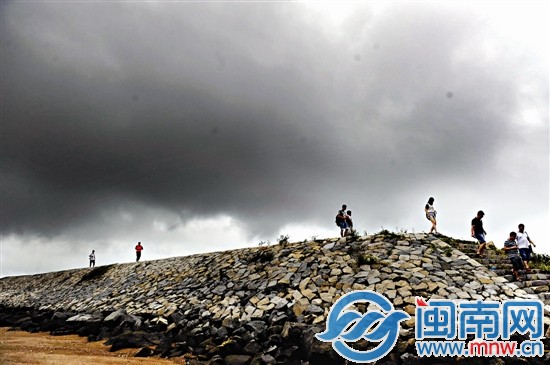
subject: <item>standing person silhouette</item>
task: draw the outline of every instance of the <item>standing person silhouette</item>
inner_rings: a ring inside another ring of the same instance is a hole
[[[91,254],[89,256],[89,267],[95,267],[95,250],[92,250]]]
[[[521,257],[524,263],[525,270],[530,273],[531,269],[529,266],[529,261],[531,261],[531,256],[532,250],[531,245],[536,247],[536,246],[529,236],[525,230],[525,225],[521,223],[518,225],[517,240],[517,244],[519,251]]]
[[[340,233],[341,237],[343,237],[347,236],[348,232],[347,216],[346,211],[347,207],[344,203],[344,205],[342,205],[342,209],[338,211],[337,215],[336,220],[337,225],[340,227]]]
[[[352,215],[352,211],[351,210],[347,210],[346,213],[346,222],[348,226],[349,230],[349,231],[352,235],[354,231],[353,226],[353,221],[351,215]]]
[[[519,252],[516,240],[517,234],[514,232],[510,232],[508,240],[505,241],[503,249],[509,257],[510,261],[513,266],[513,274],[516,281],[521,281],[519,274],[519,270],[523,270],[524,266],[522,259]]]
[[[434,201],[434,197],[430,197],[425,207],[426,218],[432,223],[432,225],[429,233],[435,232],[437,235],[437,228],[436,215],[437,213],[433,206]]]
[[[136,262],[138,262],[140,260],[141,256],[141,252],[143,249],[143,245],[142,247],[141,242],[137,242],[139,243],[135,246],[136,254]]]
[[[487,233],[484,229],[482,219],[485,215],[483,211],[480,210],[474,219],[472,219],[471,226],[471,236],[478,240],[479,246],[476,253],[478,256],[483,254],[487,243],[485,237]]]

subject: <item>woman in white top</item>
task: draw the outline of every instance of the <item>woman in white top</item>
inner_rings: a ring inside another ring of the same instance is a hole
[[[436,216],[437,213],[433,206],[434,201],[434,197],[430,197],[425,207],[426,218],[432,223],[432,225],[429,233],[433,232],[438,233],[437,231],[437,227]]]

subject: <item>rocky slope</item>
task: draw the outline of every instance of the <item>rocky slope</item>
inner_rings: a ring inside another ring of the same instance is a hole
[[[492,250],[489,256],[478,261],[467,255],[474,247],[474,243],[434,235],[382,232],[373,236],[300,242],[128,264],[121,264],[35,275],[4,278],[0,280],[0,305],[4,314],[0,319],[0,325],[20,326],[30,330],[70,331],[86,335],[92,340],[109,339],[115,344],[117,336],[148,353],[160,353],[167,356],[184,356],[214,363],[314,363],[343,363],[327,344],[314,340],[313,335],[323,329],[330,307],[339,297],[352,290],[369,289],[387,295],[396,308],[405,310],[412,318],[404,324],[398,344],[384,362],[414,362],[414,325],[415,297],[475,300],[499,300],[511,298],[542,298],[545,302],[545,324],[550,325],[549,279],[547,273],[532,273],[526,282],[512,283],[507,275],[507,260]],[[133,344],[128,332],[139,338]]]

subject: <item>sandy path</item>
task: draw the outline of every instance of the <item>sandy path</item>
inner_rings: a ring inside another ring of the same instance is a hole
[[[88,342],[86,338],[75,335],[63,336],[51,336],[47,333],[30,333],[19,331],[8,331],[8,328],[0,328],[0,365],[30,364],[37,365],[83,365],[92,364],[96,365],[115,364],[126,364],[130,365],[139,364],[159,365],[178,364],[186,364],[182,358],[171,359],[149,358],[133,358],[138,349],[121,350],[113,353],[108,351],[109,347],[104,345],[102,341],[98,342]]]

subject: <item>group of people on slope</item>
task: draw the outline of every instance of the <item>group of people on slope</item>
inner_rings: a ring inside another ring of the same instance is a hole
[[[531,246],[536,247],[536,246],[525,230],[525,225],[521,222],[518,226],[518,232],[511,231],[508,238],[504,243],[503,250],[507,253],[511,263],[512,263],[514,276],[516,280],[520,280],[519,275],[519,270],[525,269],[529,273],[531,270],[528,263],[531,261],[531,255],[533,251]],[[477,239],[479,244],[476,254],[479,256],[483,255],[485,249],[487,244],[485,236],[487,234],[483,227],[482,217],[486,214],[480,210],[472,221],[471,233],[473,237]]]
[[[138,262],[140,260],[141,256],[141,251],[143,251],[143,247],[140,241],[135,247],[136,255],[136,262]],[[89,267],[95,267],[95,262],[96,258],[95,254],[95,250],[92,250],[91,254],[89,256]]]
[[[527,273],[530,272],[529,261],[531,261],[532,246],[536,246],[525,230],[525,224],[518,224],[518,232],[510,232],[509,238],[504,243],[503,249],[507,254],[513,266],[513,273],[516,280],[521,280],[519,276],[519,270],[525,269]],[[477,257],[483,255],[487,245],[487,242],[485,237],[487,233],[484,229],[482,220],[485,214],[481,209],[471,221],[471,236],[475,238],[478,242],[478,247],[476,253]],[[437,233],[436,222],[436,212],[433,206],[434,198],[430,197],[425,207],[426,218],[432,222],[430,233]]]
[[[513,266],[514,277],[519,280],[519,271],[525,268],[526,272],[530,272],[529,261],[531,261],[532,246],[536,247],[534,243],[525,230],[525,224],[518,224],[518,232],[510,232],[509,238],[505,241],[503,250],[507,253],[510,260]],[[478,247],[476,251],[477,256],[483,255],[487,245],[486,237],[487,233],[484,229],[482,220],[485,214],[481,209],[471,221],[471,236],[478,241]],[[348,234],[348,227],[352,227],[351,216],[351,211],[346,211],[346,205],[343,205],[341,210],[338,211],[336,222],[341,229],[341,236],[344,237]],[[426,217],[431,223],[431,227],[429,233],[438,234],[437,227],[437,219],[436,221],[437,212],[434,207],[434,198],[430,196],[424,208]],[[349,224],[347,217],[349,217]]]
[[[536,247],[525,230],[525,224],[518,224],[518,232],[510,232],[509,238],[504,243],[503,250],[507,253],[513,268],[513,273],[516,280],[520,281],[519,270],[525,269],[527,273],[530,272],[529,261],[531,260],[532,246]],[[478,247],[476,253],[477,257],[483,255],[487,245],[486,236],[486,232],[483,227],[483,223],[482,219],[485,214],[481,209],[471,221],[471,236],[475,238],[478,242]],[[434,198],[430,197],[425,207],[426,218],[431,221],[432,225],[429,233],[437,233],[436,212],[433,206]]]

